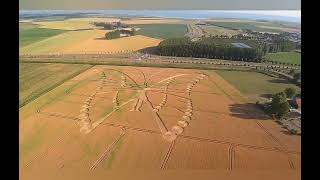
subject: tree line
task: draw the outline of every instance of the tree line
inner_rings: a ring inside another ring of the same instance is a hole
[[[112,23],[104,22],[93,22],[93,25],[100,27],[102,27],[107,30],[113,30],[119,28],[126,28],[130,27],[129,25],[121,23],[121,22]]]
[[[193,42],[188,38],[173,38],[171,39],[167,39],[161,42],[157,47],[157,51],[156,51],[159,55],[166,56],[190,57],[202,58],[219,59],[226,59],[231,60],[242,61],[261,62],[263,54],[262,50],[258,47],[259,48],[241,48],[235,47],[230,44],[219,44],[214,43],[213,39],[208,38],[204,38],[198,41]]]

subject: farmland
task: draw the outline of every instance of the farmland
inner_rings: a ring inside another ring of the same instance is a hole
[[[24,47],[20,48],[20,54],[31,54],[35,55],[44,54],[91,54],[106,53],[108,54],[124,52],[124,51],[128,52],[137,50],[152,46],[156,46],[160,41],[159,39],[156,39],[139,35],[130,37],[123,38],[112,40],[105,40],[105,33],[108,31],[95,29],[96,30],[71,31],[48,38],[42,41],[36,42]]]
[[[239,21],[241,22],[211,22],[208,24],[220,27],[222,27],[235,30],[241,30],[248,29],[253,31],[264,32],[279,33],[285,31],[291,30],[292,28],[283,27],[283,26],[276,24],[271,23],[253,22],[243,22]]]
[[[201,26],[204,30],[206,32],[206,36],[207,36],[213,35],[211,36],[219,35],[217,36],[224,35],[231,36],[241,33],[239,32],[238,31],[225,28],[216,26]]]
[[[287,80],[283,79],[274,78],[257,72],[253,72],[247,71],[248,72],[234,71],[218,70],[217,73],[227,81],[231,84],[238,89],[245,95],[251,97],[259,97],[276,93],[283,91],[284,91],[284,89],[288,87],[292,87],[300,91],[300,88],[294,85],[289,83]]]
[[[39,25],[28,22],[19,22],[19,32],[25,30],[31,29],[39,27]]]
[[[217,38],[213,39],[209,38],[210,39],[206,39],[213,42],[215,42],[213,43],[219,46],[220,45],[226,45],[235,46],[231,44],[234,43],[242,43],[247,45],[253,48],[254,48],[258,46],[258,43],[257,42],[253,40],[248,40],[238,39],[234,40],[236,39],[224,38]]]
[[[74,14],[69,16],[63,15],[28,20],[19,23],[19,33],[20,39],[19,58],[19,175],[21,180],[54,179],[105,179],[110,169],[122,173],[126,170],[138,169],[149,170],[218,170],[218,172],[240,172],[245,171],[252,176],[261,176],[258,172],[266,170],[272,172],[273,179],[298,179],[301,167],[301,136],[294,135],[288,130],[283,128],[258,108],[255,104],[255,100],[270,94],[282,91],[288,87],[294,87],[300,92],[300,88],[277,76],[293,69],[299,72],[299,66],[272,64],[268,62],[246,61],[249,56],[257,54],[254,50],[259,42],[253,39],[217,37],[209,39],[209,35],[233,35],[244,32],[232,27],[221,27],[217,25],[198,25],[203,21],[144,17],[138,16],[97,15],[87,16]],[[181,37],[181,43],[186,40],[185,36],[191,37],[196,42],[176,49],[170,44],[161,50],[165,52],[175,51],[180,53],[167,56],[163,53],[155,55],[151,52],[159,43],[169,41],[167,38]],[[249,26],[242,24],[248,22],[229,19],[231,23],[235,22],[234,27],[242,27],[270,29],[274,31],[288,27],[255,22]],[[135,27],[135,35],[108,40],[105,35],[110,32],[106,23],[119,31]],[[232,43],[245,44],[253,48],[232,48]],[[224,21],[213,20],[209,23],[229,23]],[[102,24],[106,27],[95,26],[93,22]],[[229,52],[232,61],[226,60]],[[171,57],[180,54],[186,57]]]
[[[31,44],[35,42],[40,41],[45,39],[62,33],[66,31],[62,30],[58,30],[52,29],[40,28],[39,25],[31,23],[19,23],[19,47],[22,47]]]
[[[301,53],[293,52],[280,52],[276,53],[269,53],[265,56],[266,60],[276,62],[286,63],[295,64],[301,64]]]
[[[142,18],[136,18],[138,19],[124,20],[123,23],[133,25],[137,25],[154,24],[181,24],[179,23],[183,24],[183,21],[176,19],[172,19],[156,18],[146,18],[140,19]]]
[[[48,64],[50,63],[45,64],[25,63],[19,63],[19,106],[22,106],[43,94],[72,77],[78,74],[86,69],[91,65],[61,64]]]
[[[95,27],[95,26],[89,23],[90,21],[81,20],[75,19],[67,19],[69,20],[51,21],[46,21],[34,22],[37,24],[41,26],[41,28],[57,29],[64,30],[76,30],[87,29],[91,29]]]
[[[247,98],[214,71],[204,70],[139,67],[125,67],[101,65],[90,68],[70,79],[26,105],[20,108],[19,140],[20,148],[19,166],[21,179],[40,179],[42,172],[48,169],[52,172],[57,172],[69,174],[78,172],[87,173],[95,172],[96,176],[108,169],[118,170],[135,168],[154,169],[207,169],[236,171],[241,169],[254,170],[267,170],[300,171],[300,136],[292,136],[283,133],[280,127],[273,121],[262,115],[260,111],[248,102]],[[37,67],[31,67],[30,72],[37,71]]]
[[[151,37],[161,39],[173,38],[178,37],[182,37],[186,34],[187,30],[187,29],[186,25],[182,24],[145,24],[141,25],[133,25],[136,27],[141,29],[137,31],[137,34]]]

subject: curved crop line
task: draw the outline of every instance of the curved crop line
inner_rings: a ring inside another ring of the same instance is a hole
[[[113,69],[106,68],[108,69],[106,70],[112,70],[120,73],[126,76],[138,87],[140,87],[140,85],[138,85],[136,81],[128,75],[125,73],[119,70]]]

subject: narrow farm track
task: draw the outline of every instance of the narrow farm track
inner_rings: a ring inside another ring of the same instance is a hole
[[[161,92],[160,90],[156,90],[152,89],[153,90],[149,90],[147,91],[156,92],[162,94],[166,94],[172,96],[173,96],[184,99],[188,99],[189,98],[178,95],[170,93],[166,92],[168,93]]]
[[[257,120],[253,121],[258,125],[260,129],[262,129],[267,136],[267,137],[271,139],[271,141],[275,142],[275,143],[280,145],[280,148],[274,147],[279,150],[279,152],[285,153],[288,157],[288,162],[291,169],[295,169],[295,168],[287,149],[281,142],[278,138],[277,138],[266,128]],[[216,80],[208,79],[213,83],[228,97],[233,101],[234,101],[234,96],[233,98],[232,94],[227,93],[222,87],[219,86],[217,82],[214,81]]]
[[[135,70],[136,70],[142,74],[144,80],[143,84],[146,85],[147,81],[146,82],[146,77],[143,71],[139,69],[135,68]]]
[[[158,72],[153,73],[150,77],[149,75],[149,77],[146,81],[147,84],[149,84],[150,79],[157,75],[166,71],[167,70],[161,70]]]
[[[165,169],[167,163],[170,157],[170,156],[175,144],[175,140],[171,142],[167,152],[162,163],[160,167],[160,169]]]
[[[111,123],[103,123],[100,125],[105,125],[107,126],[121,128],[126,128],[124,129],[129,130],[141,132],[152,133],[157,134],[161,134],[161,132],[156,131],[148,129],[146,129],[135,127],[124,125],[115,124]]]
[[[231,144],[228,149],[228,159],[229,161],[228,166],[228,170],[232,170],[234,165],[235,155],[235,151],[234,149],[236,145],[232,144]]]
[[[233,96],[226,92],[223,88],[218,85],[218,83],[211,79],[210,80],[210,75],[208,79],[208,80],[214,84],[225,96],[226,94],[226,98],[227,96],[231,101],[236,102],[236,101]]]
[[[271,147],[257,146],[245,144],[232,142],[228,141],[224,141],[215,139],[210,139],[197,137],[184,135],[180,135],[178,136],[183,138],[195,140],[202,142],[211,142],[219,144],[229,145],[234,144],[237,146],[252,149],[263,150],[277,152],[283,152],[293,154],[301,154],[301,152],[293,151],[282,150],[278,148],[274,147]]]
[[[117,111],[115,109],[109,113],[105,116],[99,120],[94,122],[92,125],[92,131],[97,127],[103,122],[110,116],[115,112]],[[118,106],[119,109],[124,106],[130,102],[134,100],[135,99],[131,99],[127,101]]]
[[[105,70],[110,70],[118,72],[124,75],[130,79],[135,85],[136,87],[140,87],[134,79],[127,74],[119,70],[115,69],[107,69]]]
[[[167,78],[161,80],[155,83],[151,86],[149,87],[154,87],[156,85],[169,80],[175,78],[186,75],[187,74],[179,74],[177,75],[171,76]]]
[[[153,106],[149,99],[148,98],[145,91],[143,93],[144,99],[143,99],[146,103],[151,111],[154,117],[154,118],[156,121],[162,134],[164,135],[168,130],[161,118],[157,112],[153,112]]]
[[[76,122],[80,120],[79,118],[75,117],[68,116],[61,114],[56,113],[52,113],[40,111],[37,113],[44,115],[54,117],[59,117],[60,118],[74,120]]]
[[[88,94],[74,93],[70,93],[70,95],[78,96],[85,97],[90,96]],[[95,98],[107,99],[111,99],[110,100],[113,98],[109,97],[99,96],[98,94],[102,94],[102,91],[101,93],[97,93],[97,96],[96,94]],[[103,92],[106,93],[111,93],[109,92]]]
[[[270,132],[259,122],[257,121],[255,121],[256,123],[268,136],[269,137],[278,144],[282,146],[284,145],[279,141],[281,140],[278,139]]]
[[[283,152],[288,156],[288,162],[291,169],[295,169],[294,165],[291,159],[290,154],[285,152],[286,150],[287,152],[287,147],[286,149],[285,145],[282,144],[279,139],[275,137],[272,133],[268,131],[268,129],[263,126],[260,122],[256,121],[255,121],[257,124],[268,136],[270,138],[275,142],[281,146],[282,152]]]
[[[106,149],[101,155],[93,164],[90,168],[91,171],[95,170],[98,167],[100,163],[106,159],[114,149],[116,145],[120,140],[126,133],[126,129],[125,128],[121,128],[121,132],[119,136],[117,137],[113,143],[109,145]]]
[[[286,150],[280,149],[276,147],[270,147],[258,146],[247,144],[237,143],[228,141],[224,141],[216,139],[210,139],[198,137],[183,135],[178,135],[178,137],[194,140],[201,142],[208,142],[220,144],[229,145],[235,144],[233,145],[237,146],[250,149],[262,150],[276,152],[281,152],[291,154],[301,154],[301,152],[295,151]],[[157,134],[161,134],[161,132],[155,131],[154,130],[141,128],[124,125],[117,124],[104,122],[105,123],[101,123],[101,125],[106,125],[119,128],[124,128],[128,130],[130,130],[142,132],[153,133]],[[66,119],[76,120],[76,117],[71,117],[57,114],[53,113],[53,116],[57,117],[59,116],[60,117]],[[41,114],[49,116],[52,116],[52,114],[50,113],[46,113],[40,112]]]

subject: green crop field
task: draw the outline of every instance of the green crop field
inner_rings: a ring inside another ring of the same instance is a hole
[[[273,32],[277,33],[282,32],[281,30],[277,29],[266,28],[260,27],[258,26],[278,27],[282,27],[280,26],[275,24],[269,23],[248,22],[211,22],[210,25],[219,26],[217,27],[222,27],[230,29],[237,30],[242,29],[240,30],[248,29],[253,31],[266,32]]]
[[[43,63],[39,64],[35,63],[19,63],[19,105],[20,107],[24,105],[55,87],[65,81],[71,78],[89,68],[93,66],[89,65],[69,64],[59,64]]]
[[[137,34],[151,37],[156,38],[164,39],[178,37],[183,37],[187,32],[187,26],[183,24],[147,24],[143,25],[135,25],[133,26],[137,28],[141,28],[141,29],[137,31]]]
[[[39,25],[27,22],[21,23],[20,21],[19,24],[19,32],[22,31],[35,28],[39,27]]]
[[[276,53],[269,53],[264,57],[269,61],[275,61],[285,63],[297,64],[301,64],[301,54],[296,52],[280,52]]]
[[[64,30],[48,29],[42,28],[38,28],[37,25],[25,24],[27,25],[21,25],[23,26],[19,27],[19,47],[22,47],[38,41],[60,34],[66,31]]]
[[[234,30],[221,27],[215,26],[202,26],[202,27],[207,34],[207,36],[211,35],[215,36],[216,35],[226,35],[231,36],[241,33],[238,31]]]
[[[300,88],[297,86],[288,82],[287,80],[274,78],[267,75],[261,73],[248,71],[249,72],[241,71],[234,71],[220,70],[216,70],[217,73],[226,80],[232,85],[245,95],[255,98],[256,97],[260,97],[264,95],[277,93],[283,91],[285,88],[292,87],[300,91]]]
[[[233,45],[230,43],[243,43],[253,48],[255,48],[259,45],[258,44],[256,41],[252,40],[243,40],[227,39],[223,38],[219,39],[220,38],[214,38],[213,41],[216,45]]]

